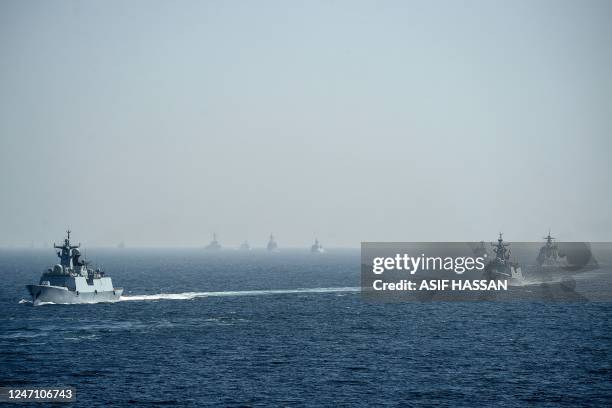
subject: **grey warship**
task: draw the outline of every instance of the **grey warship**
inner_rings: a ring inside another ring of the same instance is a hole
[[[520,285],[524,280],[522,270],[519,264],[510,260],[511,252],[509,243],[503,241],[503,234],[500,232],[497,243],[491,243],[495,256],[496,257],[485,266],[485,274],[488,279],[507,279],[511,285]]]
[[[555,242],[555,238],[551,236],[550,229],[547,236],[543,238],[545,241],[545,245],[541,247],[537,259],[537,264],[541,269],[558,268],[567,268],[569,265],[566,255],[560,253],[557,243]]]
[[[278,245],[272,233],[270,236],[267,246],[267,250],[270,252],[277,252],[278,250]]]
[[[58,250],[57,255],[60,259],[60,263],[55,265],[43,273],[38,285],[25,285],[32,298],[33,304],[37,305],[48,302],[64,304],[110,302],[119,300],[124,288],[114,288],[111,278],[98,268],[94,270],[89,262],[81,258],[80,245],[72,245],[70,241],[70,229],[62,245],[53,245]]]
[[[318,238],[315,238],[315,242],[314,243],[311,247],[311,253],[324,253],[325,251],[325,250],[318,240]]]
[[[217,238],[217,234],[215,233],[213,233],[213,239],[205,249],[210,250],[220,250],[222,247]]]
[[[557,277],[561,277],[570,276],[578,273],[590,271],[599,268],[599,264],[594,257],[589,244],[582,242],[566,242],[559,244],[549,231],[548,235],[543,238],[545,241],[544,246],[541,247],[536,260],[536,272],[540,277],[550,279]]]

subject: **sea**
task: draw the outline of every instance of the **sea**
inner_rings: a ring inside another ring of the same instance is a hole
[[[365,301],[360,294],[360,253],[358,249],[332,249],[321,255],[293,249],[270,254],[263,250],[206,252],[202,249],[88,249],[86,256],[106,271],[116,286],[125,288],[124,296],[117,303],[32,306],[24,285],[38,281],[43,270],[57,262],[52,249],[0,249],[0,387],[74,387],[77,401],[57,406],[98,407],[169,406],[270,407],[312,406],[475,407],[479,406],[538,407],[612,407],[612,303],[597,301],[487,301],[465,302],[422,301],[379,303]]]

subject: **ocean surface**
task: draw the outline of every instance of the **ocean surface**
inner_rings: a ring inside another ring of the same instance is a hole
[[[414,406],[471,407],[479,406],[536,407],[612,406],[612,302],[415,302],[379,304],[363,302],[360,295],[360,255],[358,250],[334,250],[322,255],[290,250],[277,253],[225,251],[211,253],[196,249],[125,249],[88,249],[87,256],[111,276],[115,285],[126,288],[122,301],[112,304],[31,306],[24,285],[38,281],[42,270],[57,262],[52,249],[0,250],[0,386],[41,387],[70,386],[76,388],[77,400],[72,406],[94,407],[109,406]]]

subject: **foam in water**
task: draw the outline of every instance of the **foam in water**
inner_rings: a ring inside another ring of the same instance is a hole
[[[360,287],[340,287],[336,288],[317,288],[295,289],[269,290],[235,291],[209,292],[188,292],[169,294],[139,295],[120,296],[120,301],[137,301],[160,300],[189,300],[202,297],[216,297],[239,296],[253,296],[264,295],[287,294],[312,293],[325,293],[354,292],[359,291]]]
[[[32,300],[25,299],[21,299],[18,303],[21,304],[32,304],[35,306],[39,306],[57,304],[70,304],[68,303],[63,303],[47,302],[35,301],[37,302],[32,302]]]
[[[208,292],[194,292],[172,293],[165,293],[149,295],[131,295],[121,296],[119,301],[141,301],[164,300],[188,300],[205,297],[250,296],[284,294],[319,293],[328,293],[355,292],[359,291],[360,287],[338,287],[334,288],[310,288],[292,289],[270,290],[234,291]],[[37,302],[34,306],[39,306],[51,304],[57,304],[52,302]],[[19,304],[27,303],[31,304],[32,300],[20,299]]]

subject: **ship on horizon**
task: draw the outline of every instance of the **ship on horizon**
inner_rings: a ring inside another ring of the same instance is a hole
[[[311,247],[311,253],[324,253],[325,251],[325,250],[318,240],[318,238],[315,238],[315,242],[314,243]]]
[[[70,241],[71,230],[67,230],[67,236],[62,245],[52,245],[58,250],[57,255],[60,259],[60,263],[55,265],[43,273],[38,284],[25,285],[31,296],[34,305],[50,302],[64,304],[110,302],[119,300],[124,288],[113,288],[112,279],[98,268],[94,270],[89,261],[81,259],[80,244],[72,245]]]
[[[218,250],[222,249],[222,247],[217,238],[217,237],[216,233],[213,233],[213,238],[211,242],[204,248],[207,250]]]
[[[271,252],[275,252],[279,250],[278,247],[278,245],[273,235],[274,234],[270,234],[269,240],[267,246],[267,250]]]

